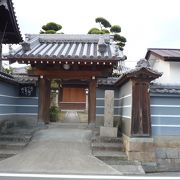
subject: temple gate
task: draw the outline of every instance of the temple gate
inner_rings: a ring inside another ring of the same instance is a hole
[[[52,79],[60,79],[63,87],[69,86],[69,88],[74,88],[72,87],[88,89],[88,123],[95,123],[96,117],[96,94],[97,78],[104,77],[108,77],[112,72],[114,67],[117,66],[119,61],[123,59],[122,53],[113,42],[113,38],[109,35],[69,35],[55,34],[51,35],[47,34],[42,34],[40,35],[26,35],[26,41],[22,43],[21,48],[16,51],[14,55],[9,56],[9,61],[12,63],[16,61],[21,64],[29,64],[33,68],[28,71],[30,76],[35,76],[39,77],[39,121],[44,121],[45,123],[49,123],[49,119],[50,93],[50,83]]]

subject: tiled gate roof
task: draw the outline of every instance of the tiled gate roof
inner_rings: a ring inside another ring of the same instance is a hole
[[[98,60],[120,60],[123,58],[123,54],[121,50],[119,50],[117,46],[113,43],[112,36],[108,35],[77,35],[55,34],[41,34],[39,35],[27,35],[26,37],[26,41],[22,43],[22,46],[12,55],[9,57],[13,57],[17,59],[22,59],[20,58],[27,59],[67,59],[72,59],[77,60],[75,59]]]

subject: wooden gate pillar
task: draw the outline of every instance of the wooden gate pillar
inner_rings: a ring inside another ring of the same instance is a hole
[[[47,78],[42,76],[42,77],[39,78],[39,107],[38,120],[43,122],[47,124],[48,122],[49,124],[49,114],[50,98],[50,82]]]
[[[153,70],[147,66],[146,67],[139,65],[137,65],[135,70],[130,72],[130,73],[126,76],[132,80],[132,112],[131,131],[131,136],[137,136],[135,137],[146,136],[150,136],[151,134],[151,124],[150,107],[150,103],[149,86],[151,81],[161,76],[161,73],[159,73]],[[145,59],[143,59],[138,62],[140,63],[147,63]]]
[[[150,94],[149,96],[150,82],[153,80],[160,77],[162,74],[150,68],[149,62],[145,59],[141,59],[141,60],[137,62],[137,64],[136,68],[128,72],[123,74],[116,82],[115,85],[120,87],[124,85],[125,83],[129,81],[132,86],[132,99],[130,119],[129,123],[124,124],[124,132],[126,131],[127,135],[133,137],[147,137],[151,136],[151,126],[150,105]]]
[[[96,79],[91,79],[89,83],[89,87],[88,98],[88,121],[89,125],[91,123],[95,123],[96,119]]]
[[[132,114],[131,131],[131,135],[134,136],[150,136],[151,134],[151,128],[150,109],[150,98],[148,90],[149,88],[149,82],[141,77],[141,79],[134,79],[132,83]]]

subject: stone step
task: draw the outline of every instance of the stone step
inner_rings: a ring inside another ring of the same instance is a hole
[[[117,150],[121,151],[124,151],[124,147],[122,143],[116,142],[117,143],[105,142],[92,142],[91,146],[93,149],[94,150],[104,150],[119,151]]]
[[[66,128],[70,129],[73,128],[80,129],[84,129],[88,128],[88,123],[52,123],[48,125],[49,127],[54,128],[52,127],[58,128],[56,127],[61,128]]]
[[[4,135],[20,136],[32,136],[37,129],[38,128],[33,127],[31,128],[27,128],[29,129],[25,128],[13,127],[14,128],[9,128],[2,134],[1,135],[1,136]]]
[[[5,159],[7,158],[0,158],[0,162],[1,161]]]
[[[118,143],[122,143],[122,138],[120,137],[103,137],[97,136],[93,138],[92,137],[92,142],[105,142]]]
[[[20,142],[6,141],[0,141],[0,149],[4,149],[15,150],[23,149],[28,143],[29,142]]]
[[[145,174],[144,170],[141,165],[112,165],[110,166],[122,173],[122,175],[141,175]]]
[[[93,150],[93,155],[99,159],[103,161],[110,160],[127,160],[127,154],[126,156],[125,152],[117,151],[107,151],[95,150],[94,152]]]
[[[142,165],[143,168],[146,173],[153,173],[159,171],[163,171],[164,168],[164,171],[168,171],[167,167],[163,166],[163,168],[162,170],[156,162],[143,162]],[[178,168],[177,171],[179,171]]]
[[[15,142],[29,142],[31,140],[32,136],[33,135],[0,135],[0,141],[4,141]]]
[[[137,161],[133,161],[125,159],[119,160],[115,158],[109,159],[111,158],[107,159],[101,158],[102,161],[109,165],[141,165],[141,162]]]
[[[0,159],[5,159],[15,155],[20,152],[22,151],[20,150],[7,150],[9,149],[3,150],[1,148],[0,153]]]
[[[94,128],[92,132],[92,133],[94,136],[94,138],[100,135],[100,133],[99,128]]]

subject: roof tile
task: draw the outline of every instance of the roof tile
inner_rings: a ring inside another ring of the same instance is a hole
[[[146,53],[146,58],[148,58],[149,53],[154,53],[160,56],[165,59],[169,60],[173,59],[171,60],[177,59],[175,60],[180,59],[180,49],[171,49],[157,48],[149,48],[147,54]]]
[[[112,41],[112,37],[109,35],[74,35],[54,34],[48,35],[42,34],[44,35],[27,35],[26,39],[28,40],[22,44],[22,46],[21,50],[16,53],[12,56],[9,57],[12,58],[20,58],[18,59],[25,58],[37,58],[41,59],[45,58],[68,59],[90,59],[97,60],[95,59],[110,60],[120,60],[123,58],[123,54],[121,50],[120,51]],[[100,49],[104,51],[99,51],[99,47],[98,43],[100,39],[104,44],[102,45],[107,47]],[[29,44],[30,49],[23,48],[24,44]]]

